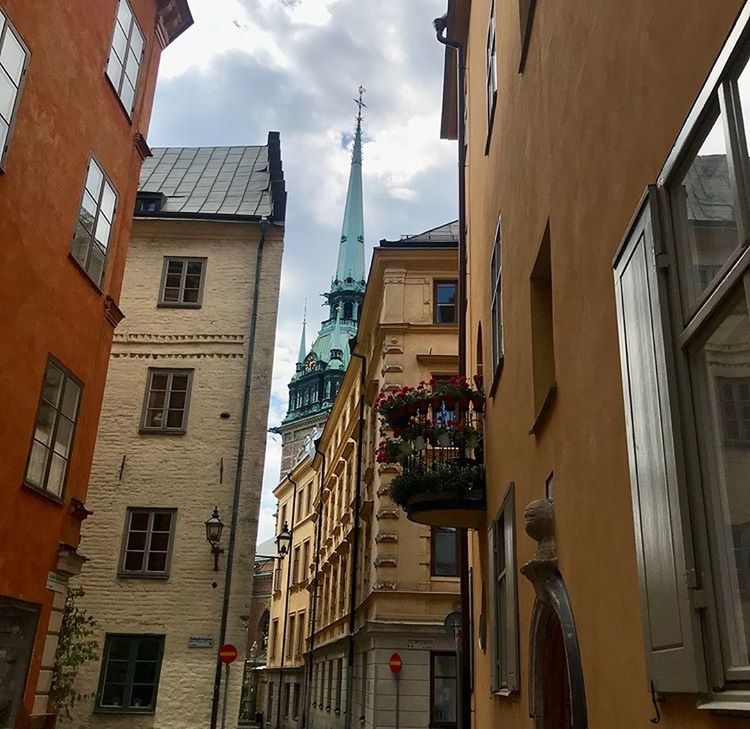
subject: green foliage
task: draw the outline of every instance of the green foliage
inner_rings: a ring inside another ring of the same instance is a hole
[[[84,608],[78,607],[76,603],[85,593],[81,587],[69,588],[66,597],[52,677],[50,693],[50,698],[60,714],[70,719],[70,713],[76,702],[89,697],[76,691],[74,684],[78,669],[87,662],[96,658],[98,653],[98,643],[91,638],[97,624]]]
[[[410,498],[417,494],[437,493],[453,491],[463,492],[483,486],[484,482],[484,470],[482,466],[474,464],[462,464],[450,463],[435,464],[428,468],[422,468],[406,471],[394,477],[390,485],[390,495],[393,501],[404,509]]]

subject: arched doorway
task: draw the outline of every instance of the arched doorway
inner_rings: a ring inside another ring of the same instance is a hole
[[[571,706],[570,701],[569,678],[562,629],[558,618],[554,611],[550,611],[541,648],[541,659],[542,729],[569,729],[571,725]]]

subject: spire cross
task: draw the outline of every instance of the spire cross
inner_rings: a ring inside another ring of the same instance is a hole
[[[367,107],[363,100],[363,96],[366,91],[364,86],[360,85],[358,89],[358,99],[355,99],[355,103],[356,103],[358,107],[358,112],[357,119],[358,125],[362,120],[362,109]]]

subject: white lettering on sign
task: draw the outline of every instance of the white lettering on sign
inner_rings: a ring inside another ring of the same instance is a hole
[[[212,636],[188,636],[188,648],[212,648],[214,644],[214,640]]]

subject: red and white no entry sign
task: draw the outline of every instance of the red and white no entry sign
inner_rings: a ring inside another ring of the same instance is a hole
[[[401,657],[398,653],[394,653],[390,658],[389,662],[389,666],[392,673],[397,674],[401,672],[402,666],[402,661]]]
[[[230,644],[224,644],[219,650],[219,659],[225,664],[229,664],[235,661],[238,655],[237,649],[234,645]]]

